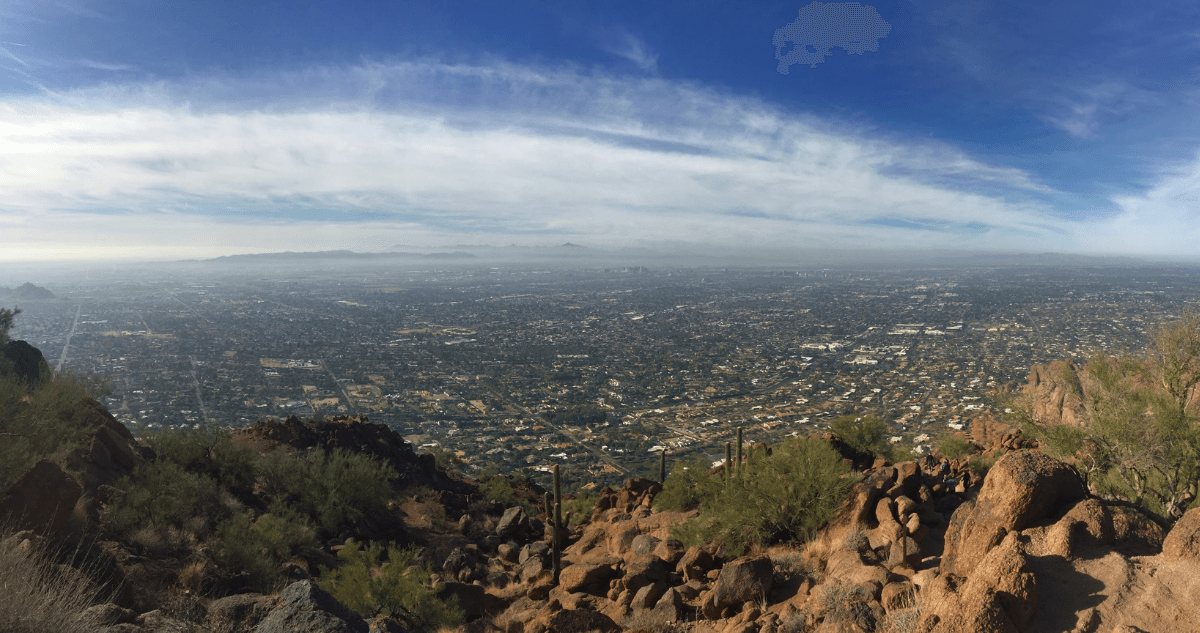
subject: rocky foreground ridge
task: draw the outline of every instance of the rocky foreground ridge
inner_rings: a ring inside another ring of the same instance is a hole
[[[999,456],[981,481],[965,459],[930,458],[897,464],[866,460],[827,437],[864,471],[836,518],[806,545],[779,545],[733,558],[716,543],[685,548],[670,531],[695,512],[657,512],[651,506],[660,484],[635,478],[618,490],[603,489],[592,509],[563,539],[561,576],[555,583],[546,517],[529,516],[522,507],[481,503],[476,482],[449,476],[387,428],[352,417],[317,423],[294,420],[264,423],[235,434],[236,441],[259,451],[339,447],[385,460],[401,473],[396,502],[405,509],[403,526],[360,524],[356,538],[387,538],[421,545],[420,559],[434,566],[434,589],[444,598],[454,597],[467,616],[464,632],[555,633],[631,630],[660,632],[761,633],[907,631],[937,632],[1200,631],[1200,508],[1189,511],[1168,533],[1133,510],[1092,498],[1072,468],[1041,453],[1018,432],[990,419],[977,420],[971,434],[978,455]],[[405,622],[391,618],[364,619],[315,585],[319,568],[337,565],[336,552],[355,543],[342,534],[306,557],[288,563],[292,582],[269,596],[244,590],[219,596],[191,584],[187,562],[118,541],[97,540],[95,526],[115,494],[113,484],[157,456],[94,401],[82,417],[93,431],[82,445],[57,458],[39,461],[0,494],[0,520],[9,523],[0,558],[65,543],[88,555],[58,560],[55,574],[113,588],[82,613],[88,630],[135,633],[156,631],[356,632],[404,630]],[[528,488],[524,498],[536,502],[542,491]]]

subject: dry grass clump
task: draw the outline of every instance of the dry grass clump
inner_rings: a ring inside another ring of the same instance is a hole
[[[83,611],[97,601],[99,590],[86,575],[65,565],[55,565],[48,554],[30,540],[10,536],[0,541],[0,633],[85,633],[93,628],[79,619]]]
[[[899,603],[895,605],[879,623],[877,629],[878,633],[913,633],[916,629],[922,614],[921,604],[914,592],[910,591],[904,594]]]

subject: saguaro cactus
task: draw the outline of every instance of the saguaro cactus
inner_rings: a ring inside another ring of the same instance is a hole
[[[666,449],[664,448],[660,453],[659,476],[659,483],[665,483],[666,475]]]
[[[553,487],[554,497],[552,543],[552,554],[553,576],[554,584],[558,584],[561,571],[561,550],[560,541],[562,537],[561,500],[561,481],[559,464],[553,465]]]
[[[726,451],[725,467],[723,470],[723,475],[727,486],[731,484],[732,454],[732,444],[726,441],[725,447]]]
[[[738,427],[737,432],[737,446],[735,468],[739,478],[741,477],[743,454],[743,431],[742,427]]]

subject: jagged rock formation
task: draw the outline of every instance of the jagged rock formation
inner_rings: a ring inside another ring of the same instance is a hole
[[[1081,396],[1084,390],[1078,375],[1079,368],[1069,361],[1055,361],[1047,365],[1034,365],[1022,390],[1023,396],[1027,398],[1035,419],[1046,424],[1065,424],[1078,427],[1083,425],[1084,421]]]

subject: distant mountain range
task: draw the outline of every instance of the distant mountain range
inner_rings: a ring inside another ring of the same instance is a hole
[[[13,289],[0,286],[0,299],[36,300],[39,299],[51,299],[56,298],[56,295],[47,289],[28,282]]]
[[[375,260],[398,259],[473,259],[475,255],[463,251],[449,252],[421,253],[394,251],[381,253],[361,253],[348,250],[329,250],[331,251],[262,253],[256,254],[243,254],[219,257],[200,261],[219,263],[242,263],[278,261],[282,262],[301,260],[305,261],[320,260]]]
[[[900,249],[892,250],[748,247],[735,249],[695,243],[665,242],[612,249],[589,247],[566,242],[551,246],[456,244],[436,252],[413,252],[411,246],[395,245],[387,252],[359,252],[344,250],[242,254],[199,260],[188,260],[180,263],[269,265],[276,264],[356,264],[396,262],[439,261],[449,264],[492,265],[528,263],[540,265],[657,266],[845,267],[900,266],[941,266],[1128,267],[1155,266],[1163,263],[1122,256],[1100,256],[1063,253],[1018,253],[960,251],[948,249]]]

